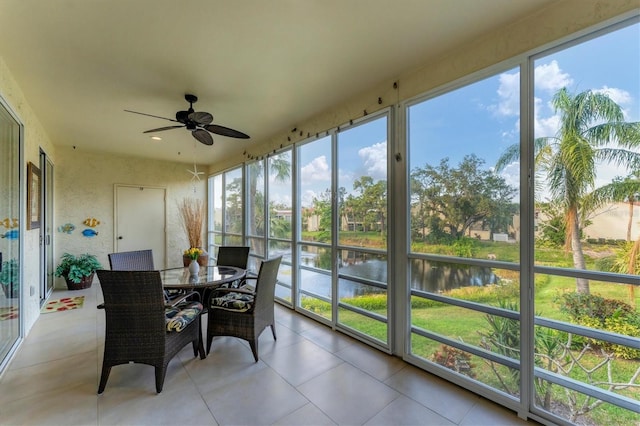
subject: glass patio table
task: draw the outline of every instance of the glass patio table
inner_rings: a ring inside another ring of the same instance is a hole
[[[175,268],[160,270],[161,279],[164,289],[170,289],[195,290],[202,294],[206,290],[212,290],[219,287],[224,284],[233,282],[245,278],[246,274],[246,270],[240,268],[228,266],[209,266],[205,267],[201,267],[198,274],[195,277],[190,274],[188,267],[179,268]]]

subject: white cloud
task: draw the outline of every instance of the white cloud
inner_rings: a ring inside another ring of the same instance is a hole
[[[536,89],[541,89],[553,94],[563,87],[567,87],[573,84],[573,80],[569,74],[562,72],[556,60],[552,60],[550,63],[537,66],[534,73]]]
[[[535,137],[549,137],[556,136],[560,128],[560,123],[561,119],[559,114],[555,114],[548,117],[541,117],[542,109],[542,100],[539,98],[535,98],[534,103],[535,103],[534,110],[535,115],[534,118],[534,133]]]
[[[499,99],[498,107],[494,107],[494,111],[499,115],[504,116],[519,116],[519,72],[512,74],[504,73],[499,76],[499,86],[497,92]]]
[[[324,155],[319,157],[314,158],[311,162],[301,168],[301,178],[303,182],[314,181],[331,181],[331,172],[325,156]]]
[[[363,148],[358,151],[359,156],[363,160],[367,175],[371,176],[374,180],[379,179],[387,179],[387,143],[385,140],[384,142],[378,143],[368,147]]]
[[[315,191],[311,190],[305,190],[301,195],[301,205],[304,207],[309,207],[313,205],[313,202],[314,198],[318,198],[318,194]]]
[[[614,88],[610,88],[607,86],[603,86],[603,88],[593,90],[593,92],[598,93],[606,94],[616,103],[622,108],[625,120],[629,120],[630,115],[628,109],[623,108],[626,106],[633,106],[633,98],[630,93],[622,89]]]

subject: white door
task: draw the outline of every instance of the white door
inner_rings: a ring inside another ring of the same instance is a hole
[[[114,229],[114,247],[116,252],[149,249],[153,250],[154,265],[156,269],[165,269],[165,228],[166,212],[165,197],[166,189],[157,187],[120,185],[115,185],[115,201],[116,219]]]

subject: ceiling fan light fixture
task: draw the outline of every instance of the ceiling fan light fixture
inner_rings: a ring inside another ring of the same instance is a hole
[[[151,136],[151,139],[158,141],[162,140],[162,138],[158,136]]]
[[[197,96],[190,94],[185,94],[185,100],[190,103],[188,111],[176,111],[176,120],[168,118],[131,110],[124,111],[174,122],[179,124],[144,131],[143,133],[154,133],[179,128],[185,128],[190,131],[193,137],[204,145],[213,145],[213,139],[210,133],[216,134],[232,138],[249,139],[248,135],[242,132],[226,127],[215,124],[211,124],[213,120],[212,114],[203,111],[195,112],[192,105],[198,100]],[[157,140],[161,140],[161,138],[154,135],[152,139]]]

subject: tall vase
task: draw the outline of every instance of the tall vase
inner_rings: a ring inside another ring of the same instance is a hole
[[[197,260],[191,260],[191,263],[190,263],[188,268],[191,276],[197,276],[199,272],[200,266]]]

